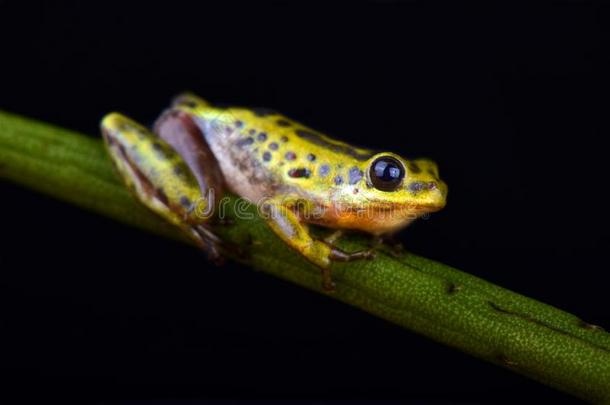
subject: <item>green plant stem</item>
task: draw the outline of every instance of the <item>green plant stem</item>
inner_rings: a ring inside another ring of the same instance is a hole
[[[235,222],[230,226],[220,226],[215,230],[225,239],[248,249],[247,259],[234,258],[254,268],[332,297],[431,338],[579,397],[596,403],[610,403],[610,335],[598,327],[587,323],[573,315],[502,288],[442,264],[408,253],[398,258],[382,253],[374,260],[334,265],[333,276],[337,284],[336,292],[330,294],[323,291],[318,270],[289,249],[271,233],[252,207],[247,207],[252,219],[235,218],[232,204],[227,205],[229,215]],[[133,199],[116,176],[100,141],[74,132],[0,111],[0,177],[13,181],[84,208],[157,234],[187,241],[178,231],[151,213]],[[350,250],[364,247],[367,241],[354,236],[341,241],[341,247]]]

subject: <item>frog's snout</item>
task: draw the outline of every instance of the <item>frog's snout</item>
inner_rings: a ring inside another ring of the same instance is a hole
[[[435,205],[441,208],[446,205],[446,200],[448,192],[448,188],[445,182],[441,180],[434,182],[435,186],[432,191],[433,195],[433,199],[435,203]]]
[[[411,169],[412,177],[406,182],[405,186],[406,190],[423,199],[428,203],[435,206],[444,206],[448,190],[446,183],[440,179],[438,167],[436,163],[427,159],[418,159],[412,162]]]
[[[418,192],[416,192],[419,196],[419,200],[422,205],[434,210],[438,210],[443,208],[446,204],[447,191],[447,187],[444,182],[440,181],[436,182],[429,182],[424,185],[425,188]]]
[[[439,198],[445,199],[447,195],[448,189],[447,184],[443,181],[439,179],[435,179],[437,180],[431,181],[428,184],[428,189],[435,194]]]

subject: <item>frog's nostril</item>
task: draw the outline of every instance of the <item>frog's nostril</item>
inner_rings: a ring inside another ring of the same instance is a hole
[[[418,192],[426,188],[428,188],[427,187],[426,183],[420,181],[416,181],[414,182],[413,182],[408,185],[408,189],[412,192]]]
[[[439,184],[436,182],[432,181],[430,182],[416,181],[411,183],[406,187],[409,191],[413,192],[417,192],[429,190],[430,191],[439,190],[440,188]]]

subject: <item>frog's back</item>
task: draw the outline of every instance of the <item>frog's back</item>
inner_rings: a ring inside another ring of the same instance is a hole
[[[187,107],[193,109],[193,116],[197,119],[206,139],[218,161],[228,187],[234,193],[254,201],[282,194],[301,194],[310,199],[323,200],[328,198],[332,189],[349,186],[358,187],[364,176],[360,166],[375,153],[370,150],[353,147],[344,143],[336,141],[274,111],[267,109],[253,109],[233,107],[223,108],[212,106],[199,99],[197,103],[192,103]]]

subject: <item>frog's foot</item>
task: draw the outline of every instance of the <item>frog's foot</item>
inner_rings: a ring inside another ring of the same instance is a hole
[[[208,259],[218,266],[224,263],[223,250],[223,243],[207,226],[201,225],[195,225],[193,226],[189,226],[189,230],[192,236],[199,248],[207,253]]]
[[[236,256],[240,259],[246,259],[248,256],[246,250],[236,244],[222,240],[210,229],[209,224],[190,226],[191,232],[195,237],[197,245],[208,254],[208,259],[219,265],[224,264],[225,258],[227,256]]]
[[[375,258],[375,248],[365,249],[353,252],[346,252],[337,247],[335,243],[346,233],[340,229],[335,231],[331,234],[321,240],[331,248],[329,259],[335,261],[341,261],[345,262],[364,259],[367,260]]]
[[[375,253],[373,249],[368,249],[351,252],[346,252],[336,247],[327,245],[330,250],[328,256],[328,260],[332,261],[347,262],[358,260],[370,260],[375,257]],[[335,290],[336,286],[332,279],[331,269],[326,265],[321,266],[322,284],[323,289],[328,292],[332,292]]]
[[[384,250],[392,256],[396,258],[401,257],[405,251],[404,247],[401,242],[396,239],[393,235],[388,235],[384,236],[378,235],[373,237],[371,241],[371,248],[374,250]]]

